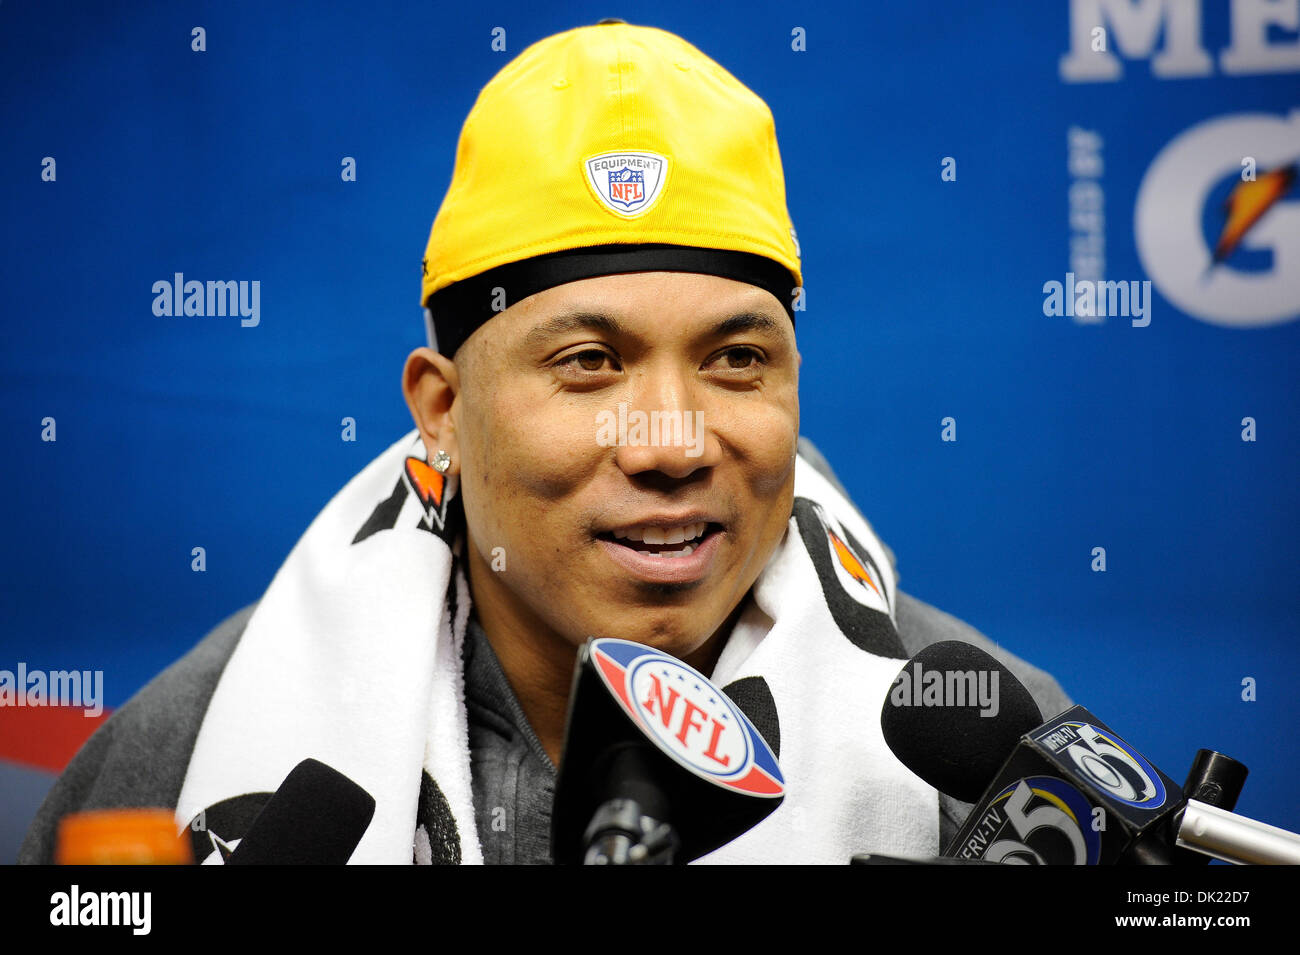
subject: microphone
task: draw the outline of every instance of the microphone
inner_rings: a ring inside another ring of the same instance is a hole
[[[592,639],[579,648],[567,715],[564,747],[557,780],[552,821],[552,845],[556,864],[684,864],[715,849],[756,825],[779,806],[784,797],[784,780],[771,749],[742,709],[700,673],[677,658],[647,646],[618,639]]]
[[[293,769],[259,814],[226,862],[230,865],[346,865],[369,825],[375,808],[375,799],[356,783],[328,765],[311,758],[302,761]]]
[[[1174,847],[1190,848],[1229,861],[1300,861],[1300,837],[1185,796],[1182,790],[1111,729],[1080,705],[1044,722],[1028,691],[1000,662],[978,648],[952,640],[926,647],[903,667],[882,709],[882,732],[893,753],[916,774],[941,791],[976,806],[944,854],[952,857],[1019,864],[1161,864],[1188,859]],[[1211,796],[1231,809],[1245,775],[1245,767],[1222,755],[1203,750],[1188,780],[1197,795]]]
[[[964,802],[977,802],[1021,737],[1043,723],[1042,713],[1027,688],[997,660],[975,646],[959,641],[942,641],[922,649],[901,670],[882,709],[881,726],[885,742],[905,766],[935,788]],[[978,707],[980,673],[984,674],[989,705]],[[954,705],[958,689],[964,691],[963,705]],[[975,674],[974,686],[964,675]],[[947,674],[962,674],[960,680]],[[998,708],[991,709],[994,697]]]

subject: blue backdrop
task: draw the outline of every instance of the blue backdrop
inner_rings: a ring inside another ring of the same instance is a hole
[[[1300,155],[1300,43],[1295,30],[1222,2],[1167,4],[1148,27],[1127,3],[811,5],[805,3],[507,4],[9,3],[0,6],[4,334],[0,419],[7,448],[0,667],[103,669],[106,704],[116,707],[228,613],[259,597],[309,521],[350,476],[412,426],[398,383],[406,353],[423,342],[419,259],[451,172],[458,131],[480,87],[512,57],[538,38],[611,15],[680,33],[765,98],[774,113],[805,271],[808,309],[800,319],[802,423],[898,558],[902,588],[965,620],[1043,668],[1179,782],[1200,745],[1224,750],[1252,768],[1238,812],[1300,830],[1297,466],[1300,436],[1296,373],[1300,310],[1300,194],[1283,173]],[[154,316],[152,284],[175,275],[261,282],[260,320]],[[1152,283],[1147,318],[1046,315],[1044,285],[1087,277]],[[0,857],[9,858],[53,773],[12,757],[0,764]],[[1251,159],[1259,189],[1279,188],[1229,257],[1208,266]],[[343,417],[357,420],[357,441],[339,441]],[[194,546],[207,548],[206,572],[190,569]],[[340,178],[343,157],[356,159],[356,182]],[[45,418],[55,419],[57,441],[42,440]]]

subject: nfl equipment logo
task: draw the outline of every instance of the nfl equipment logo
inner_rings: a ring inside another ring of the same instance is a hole
[[[668,158],[656,153],[637,151],[605,153],[585,159],[583,165],[586,181],[594,197],[609,211],[623,218],[634,218],[647,212],[656,202],[662,193],[669,166]]]

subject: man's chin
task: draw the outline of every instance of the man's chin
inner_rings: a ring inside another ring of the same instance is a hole
[[[709,642],[721,630],[718,625],[701,624],[701,620],[712,620],[716,612],[703,612],[696,607],[669,608],[657,607],[652,609],[630,607],[602,616],[603,629],[589,631],[589,636],[621,639],[649,646],[684,660],[699,655]]]

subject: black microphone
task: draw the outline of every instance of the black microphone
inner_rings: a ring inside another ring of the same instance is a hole
[[[784,781],[772,750],[742,708],[701,674],[677,658],[644,645],[617,639],[590,640],[579,649],[569,703],[563,752],[557,780],[552,821],[552,851],[557,864],[683,864],[713,850],[751,828],[777,808],[784,797]]]
[[[1201,861],[1186,850],[1237,864],[1300,864],[1300,835],[1231,812],[1248,770],[1240,762],[1209,750],[1200,750],[1186,784],[1192,798],[1088,710],[1078,705],[1035,727],[1039,714],[1027,690],[1000,662],[976,647],[953,641],[926,647],[902,669],[882,710],[882,731],[891,750],[910,769],[942,792],[977,804],[944,854],[958,858],[1017,863],[1120,864],[1184,864]]]
[[[1022,736],[1044,723],[1041,712],[1028,689],[997,660],[975,646],[959,641],[942,641],[922,649],[901,670],[882,709],[881,726],[885,742],[905,766],[935,788],[964,802],[977,802]],[[979,705],[981,674],[989,703]],[[961,705],[957,705],[957,692],[962,691]],[[964,674],[974,673],[973,684]]]
[[[949,640],[925,648],[904,667],[882,709],[882,730],[889,748],[916,774],[948,795],[977,804],[944,854],[960,858],[1023,864],[1069,864],[1162,863],[1174,860],[1174,831],[1186,801],[1180,788],[1094,715],[1078,705],[1045,722],[1027,689],[997,659],[969,644]],[[981,686],[994,692],[973,695]]]
[[[293,769],[256,818],[227,861],[226,865],[345,865],[366,832],[374,813],[375,800],[368,792],[338,771],[310,757],[302,761]]]

